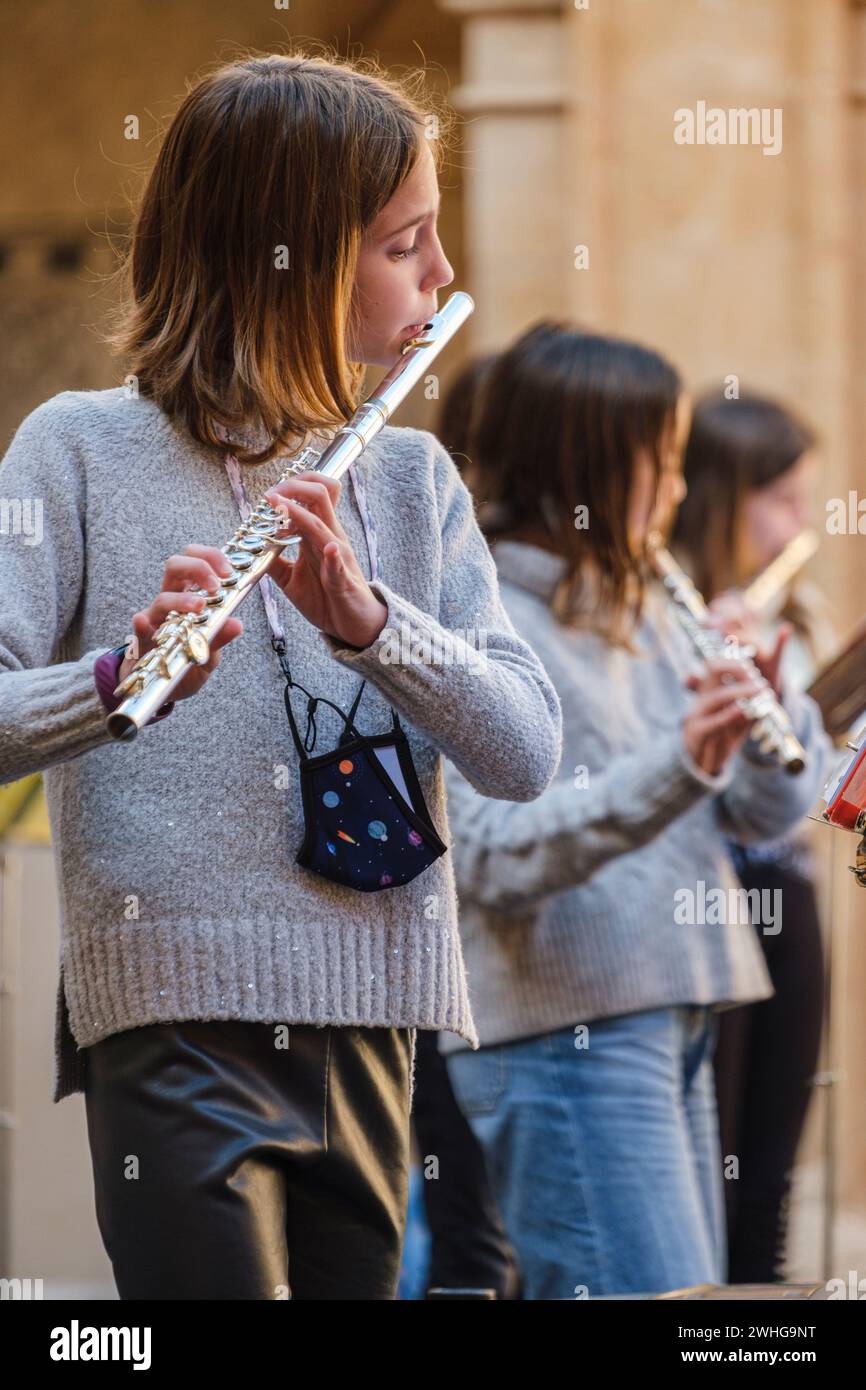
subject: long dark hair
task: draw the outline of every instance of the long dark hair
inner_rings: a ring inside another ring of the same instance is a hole
[[[593,628],[620,643],[640,613],[643,596],[640,568],[628,544],[627,513],[636,453],[644,448],[652,461],[658,486],[666,443],[674,428],[682,381],[673,366],[657,353],[630,341],[587,333],[564,321],[543,320],[529,329],[497,359],[488,373],[468,448],[473,463],[466,477],[480,504],[479,520],[490,543],[530,530],[545,532],[555,550],[566,557],[567,565],[552,600],[553,613],[566,624]],[[598,611],[588,612],[580,592],[586,565],[592,567],[598,586]],[[588,527],[577,529],[578,507],[588,508]]]
[[[673,545],[682,551],[698,588],[708,600],[727,588],[739,587],[749,576],[742,572],[739,556],[742,504],[748,492],[764,487],[788,471],[817,442],[813,431],[788,408],[764,395],[748,393],[729,399],[719,390],[700,395],[695,405],[683,464],[688,493],[679,510],[673,535]]]
[[[434,432],[451,455],[459,471],[463,474],[472,463],[469,451],[476,418],[481,405],[483,387],[492,365],[496,358],[496,353],[476,354],[467,359],[452,380],[440,404],[440,409]]]

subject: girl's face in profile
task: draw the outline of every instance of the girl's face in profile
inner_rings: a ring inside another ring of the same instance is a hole
[[[662,467],[657,487],[652,462],[646,450],[640,450],[635,459],[628,509],[628,530],[630,546],[634,554],[640,554],[648,535],[655,531],[666,534],[674,519],[676,511],[686,494],[686,486],[682,470],[683,455],[690,427],[692,407],[691,398],[683,392],[678,399],[673,429],[669,430],[662,457]]]
[[[412,171],[364,234],[355,281],[355,308],[361,323],[357,341],[350,335],[347,354],[350,360],[389,368],[399,358],[402,343],[438,309],[437,291],[454,280],[454,271],[445,256],[436,228],[440,200],[435,165],[428,141],[421,138],[418,158]]]
[[[788,469],[764,487],[751,489],[743,499],[739,530],[740,561],[745,577],[749,578],[767,566],[795,536],[811,524],[813,501],[819,469],[819,459],[816,451],[808,450]]]

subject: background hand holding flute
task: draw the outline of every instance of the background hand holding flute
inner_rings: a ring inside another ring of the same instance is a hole
[[[685,683],[697,696],[683,721],[683,741],[692,761],[706,773],[716,775],[722,770],[727,760],[741,748],[747,737],[752,721],[738,703],[757,694],[763,687],[747,669],[736,661],[725,658],[707,661],[704,672],[689,674]]]
[[[684,723],[684,737],[689,754],[702,769],[714,775],[721,770],[728,758],[744,744],[751,722],[736,702],[758,693],[762,687],[745,668],[734,659],[707,662],[705,673],[689,675],[686,684],[700,696]],[[791,624],[785,624],[778,630],[772,649],[760,651],[754,615],[737,591],[728,591],[708,605],[710,625],[748,648],[753,662],[777,698],[781,698],[780,668],[785,646],[793,631]]]

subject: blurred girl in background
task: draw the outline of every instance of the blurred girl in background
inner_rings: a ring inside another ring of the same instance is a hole
[[[667,528],[683,492],[681,461],[691,411],[676,370],[660,356],[638,345],[544,321],[523,335],[491,368],[470,446],[471,482],[497,566],[504,604],[517,632],[531,639],[560,696],[563,714],[563,758],[555,782],[532,804],[486,799],[452,767],[446,769],[463,942],[481,1048],[472,1052],[445,1034],[439,1038],[455,1094],[483,1149],[495,1197],[519,1260],[525,1298],[567,1298],[675,1288],[725,1278],[722,1176],[711,1060],[717,1007],[767,998],[772,987],[753,926],[728,915],[719,924],[701,906],[711,889],[735,886],[724,837],[746,842],[782,834],[807,811],[821,784],[821,719],[808,697],[787,695],[789,712],[810,759],[805,773],[792,779],[751,744],[739,700],[762,688],[739,663],[720,659],[701,669],[659,586],[645,579],[649,537]],[[783,645],[781,638],[762,670],[775,683]]]
[[[733,860],[744,889],[780,890],[784,906],[783,929],[775,934],[757,934],[776,993],[769,999],[722,1015],[715,1063],[723,1153],[738,1156],[739,1178],[726,1184],[730,1282],[752,1283],[781,1278],[791,1173],[805,1120],[820,1047],[824,986],[823,950],[808,828],[806,824],[772,843],[731,846]],[[727,631],[754,642],[770,641],[783,622],[792,632],[781,665],[782,684],[803,690],[836,647],[829,607],[815,586],[799,576],[779,589],[770,605],[755,615],[744,598],[746,587],[810,526],[814,488],[820,465],[813,432],[788,409],[762,396],[744,394],[733,400],[713,391],[697,401],[684,463],[688,494],[678,514],[674,536],[676,552]]]

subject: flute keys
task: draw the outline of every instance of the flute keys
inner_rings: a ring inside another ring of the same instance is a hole
[[[227,553],[227,558],[234,569],[238,571],[246,571],[251,567],[253,560],[249,554],[245,554],[242,550],[238,550]],[[222,583],[226,584],[230,581],[223,578]],[[236,584],[238,576],[234,576],[234,581]]]
[[[750,707],[754,710],[756,718],[765,718],[772,715],[775,707],[775,700],[772,691],[768,689],[759,692],[749,701]]]
[[[244,551],[253,554],[261,553],[265,547],[265,542],[257,536],[246,536],[239,541],[239,548]]]
[[[202,633],[195,631],[188,631],[183,634],[182,644],[187,658],[197,664],[202,665],[208,661],[210,656],[210,649],[208,641]]]
[[[144,680],[143,672],[134,668],[119,684],[113,692],[115,696],[120,697],[132,692],[138,693],[143,688]]]

